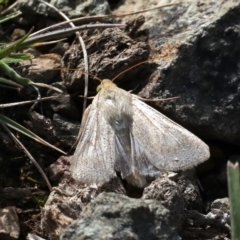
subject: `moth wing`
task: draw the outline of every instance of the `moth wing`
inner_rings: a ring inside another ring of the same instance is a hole
[[[100,113],[99,109],[97,105],[93,103],[94,104],[90,105],[86,111],[85,119],[83,128],[81,132],[80,140],[78,144],[72,159],[71,168],[72,175],[74,179],[80,182],[88,184],[94,184],[92,183],[101,184],[106,182],[115,175],[114,167],[115,157],[114,134],[111,128]]]
[[[210,155],[208,146],[197,137],[156,110],[134,97],[132,97],[133,111],[133,118],[132,135],[138,150],[139,151],[135,151],[134,157],[135,161],[142,158],[140,153],[143,153],[148,159],[157,169],[162,170],[174,171],[175,170],[182,170],[190,168],[208,159]],[[141,169],[139,169],[140,173]]]
[[[122,141],[121,142],[117,133],[115,133],[115,138],[114,136],[115,141],[116,159],[114,168],[116,169],[114,170],[121,172],[121,177],[124,179],[129,175],[132,173],[131,164],[131,153],[129,155],[129,150],[132,151],[129,148],[130,144],[129,129],[125,129],[124,131],[126,135],[125,136],[121,136]],[[129,141],[128,139],[129,137]]]
[[[159,169],[151,162],[146,150],[143,145],[139,142],[138,138],[133,135],[135,134],[131,134],[130,137],[131,137],[132,155],[133,166],[134,166],[136,170],[135,172],[139,172],[141,174],[139,175],[148,176],[152,176],[152,177],[160,174],[160,169]]]
[[[125,134],[123,137],[123,135],[119,137],[117,133],[115,133],[115,142],[116,156],[115,169],[116,171],[120,171],[121,173],[122,178],[124,179],[129,176],[138,172],[142,175],[154,176],[159,174],[160,172],[148,159],[143,148],[142,149],[139,143],[138,145],[137,139],[133,137],[133,135],[129,132],[129,128],[125,130]],[[128,140],[129,137],[129,142]]]

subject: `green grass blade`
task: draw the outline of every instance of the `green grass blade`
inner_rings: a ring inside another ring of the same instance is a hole
[[[5,78],[1,77],[0,78],[0,83],[4,84],[5,85],[17,88],[23,88],[22,85],[19,84],[15,82]]]
[[[20,11],[16,11],[8,15],[1,18],[0,19],[0,24],[14,18],[22,14],[21,13]],[[1,5],[1,1],[0,3]]]
[[[4,73],[8,75],[11,79],[17,82],[22,85],[28,85],[32,83],[30,79],[21,77],[19,74],[5,63],[3,62],[5,61],[0,60],[0,70]]]
[[[14,63],[18,63],[24,60],[28,60],[33,58],[32,54],[26,53],[10,53],[10,55],[6,57],[3,58],[2,61],[7,64]]]
[[[20,39],[8,45],[6,45],[0,49],[0,59],[1,59],[7,56],[13,51],[20,48],[21,44],[28,38],[31,33],[33,29],[33,27],[27,34]]]
[[[237,163],[234,164],[228,161],[227,166],[228,184],[229,198],[230,202],[231,222],[231,227],[232,231],[231,232],[231,239],[234,240],[240,240],[240,181],[239,168],[239,164]]]
[[[28,78],[21,77],[15,70],[10,67],[2,60],[0,60],[0,70],[9,76],[11,79],[24,86],[29,85],[31,85],[43,87],[50,89],[51,89],[60,93],[63,93],[63,91],[57,88],[47,84],[41,83],[35,83],[33,82]],[[9,85],[11,84],[10,82]],[[5,83],[6,85],[6,82]]]

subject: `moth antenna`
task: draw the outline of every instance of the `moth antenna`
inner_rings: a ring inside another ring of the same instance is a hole
[[[86,74],[97,80],[101,82],[103,80],[101,79],[96,76],[92,74],[79,69],[71,68],[55,68],[52,70],[63,70],[70,71],[68,70],[77,71],[75,70],[82,72],[84,74]]]
[[[141,100],[145,102],[155,102],[168,101],[178,99],[181,97],[179,96],[178,96],[170,98],[160,99],[148,99],[140,97],[137,95],[133,95],[136,97]]]
[[[143,61],[139,63],[134,65],[123,71],[117,75],[112,79],[112,82],[114,82],[118,77],[132,69],[136,67],[145,63],[149,62],[149,60],[145,60],[147,61]]]

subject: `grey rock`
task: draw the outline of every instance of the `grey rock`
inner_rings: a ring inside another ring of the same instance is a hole
[[[69,49],[69,43],[65,42],[59,42],[48,52],[52,53],[56,53],[62,56],[65,52],[65,51]]]
[[[182,174],[178,174],[180,175],[174,180],[177,184],[183,196],[185,208],[188,210],[193,210],[191,209],[197,210],[200,212],[202,212],[203,208],[203,203],[199,188],[197,184],[197,180],[195,176],[190,172],[187,175],[187,171]]]
[[[203,226],[207,226],[209,225],[216,228],[220,228],[226,230],[224,231],[229,231],[231,230],[230,225],[230,215],[228,214],[229,215],[224,214],[224,212],[220,210],[214,209],[212,209],[212,211],[205,215],[198,212],[199,211],[191,210],[187,212],[188,217],[194,220],[194,224],[200,225]]]
[[[240,51],[238,47],[240,30],[239,28],[240,14],[240,10],[239,1],[230,0],[224,1],[205,0],[203,1],[194,1],[184,4],[184,3],[151,12],[144,13],[145,18],[145,22],[138,32],[143,31],[147,32],[151,49],[154,54],[155,70],[149,79],[146,79],[147,84],[145,88],[141,91],[141,95],[148,98],[161,98],[179,96],[180,98],[172,102],[154,104],[160,108],[167,115],[200,136],[226,141],[232,143],[239,144],[240,136],[240,104],[238,100],[240,96],[239,86],[240,84],[239,74],[240,70]],[[166,4],[166,1],[153,1],[140,1],[133,6],[129,0],[124,4],[125,9],[140,10],[158,5]],[[124,11],[124,8],[119,8],[118,11]],[[171,3],[176,3],[180,1],[171,1]]]
[[[30,190],[27,188],[16,188],[8,187],[0,190],[0,195],[1,199],[15,200],[19,200],[24,198],[32,196],[31,195],[31,190]]]
[[[54,112],[62,115],[63,116],[72,120],[78,120],[80,125],[80,116],[79,109],[76,104],[73,100],[70,95],[66,94],[59,94],[51,101],[50,105]]]
[[[53,116],[53,120],[52,121],[54,129],[53,134],[61,143],[63,146],[72,147],[75,142],[78,135],[79,129],[79,123],[72,121],[71,121],[67,118],[59,114],[55,113]]]
[[[118,240],[123,239],[129,240],[146,239],[162,239],[160,240],[169,239],[179,239],[175,227],[175,221],[171,219],[169,211],[162,206],[157,200],[148,200],[132,199],[119,194],[109,193],[101,193],[98,197],[85,207],[84,211],[81,214],[79,219],[74,222],[65,230],[60,239],[63,240],[100,239]]]
[[[171,216],[174,217],[174,218],[177,223],[178,230],[182,227],[184,219],[184,199],[183,194],[177,184],[166,176],[161,176],[151,183],[148,187],[144,188],[142,199],[154,199],[160,201],[161,204],[170,211]]]
[[[58,1],[60,0],[52,0],[48,2],[54,6],[60,11],[67,15],[69,18],[73,18],[85,16],[90,15],[94,15],[109,14],[110,10],[108,2],[105,0],[89,0],[85,1],[79,0],[74,0],[68,1],[64,0]],[[60,18],[59,14],[48,7],[44,4],[34,0],[21,0],[18,2],[20,10],[25,14],[29,16],[34,16],[36,13],[43,16],[47,16]]]
[[[60,156],[55,162],[48,167],[48,169],[47,169],[50,180],[59,183],[63,182],[67,179],[69,179],[71,178],[71,174],[69,169],[70,167],[70,161],[71,157],[67,156]]]
[[[229,240],[228,236],[231,230],[230,223],[230,211],[229,202],[228,198],[218,199],[214,200],[211,204],[210,209],[207,214],[203,214],[195,210],[191,210],[187,211],[186,215],[187,221],[185,221],[185,226],[181,234],[184,239],[189,239],[189,237],[192,239],[220,239]],[[193,226],[199,226],[194,230]]]
[[[19,222],[17,214],[16,209],[15,207],[5,207],[7,208],[0,209],[0,239],[3,240],[11,240],[18,239],[18,238],[20,234],[20,229]]]
[[[105,184],[101,186],[91,185],[93,186],[85,186],[76,182],[68,176],[64,179],[61,179],[61,184],[58,185],[58,187],[53,188],[51,193],[45,205],[42,209],[41,214],[41,227],[45,235],[51,240],[58,240],[64,229],[74,221],[78,218],[82,210],[90,201],[98,196],[102,192],[114,192],[118,193],[125,194],[125,191],[120,180],[117,178],[112,179],[110,182]]]
[[[87,40],[86,45],[86,49],[88,54],[89,68],[91,74],[101,79],[113,79],[113,77],[139,62],[147,60],[150,52],[150,49],[148,44],[144,42],[137,42],[132,39],[119,28],[114,28],[110,29],[106,29],[102,31],[98,30],[94,30],[84,31],[82,38]],[[62,59],[62,67],[64,68],[77,69],[74,71],[63,71],[62,74],[63,81],[70,92],[75,94],[81,92],[83,88],[85,75],[84,70],[83,52],[79,44],[73,44],[65,54]],[[136,72],[133,70],[127,72],[128,80],[128,88],[134,79],[136,79]],[[89,85],[89,90],[96,92],[96,81],[91,81]],[[121,79],[122,78],[118,78],[118,84]]]
[[[26,35],[26,31],[20,28],[16,28],[12,31],[14,32],[11,34],[11,40],[14,41],[15,41],[21,38],[25,35]]]
[[[35,111],[29,111],[29,113],[30,121],[25,121],[25,123],[29,129],[33,131],[33,132],[41,137],[43,137],[46,141],[51,142],[55,142],[56,139],[54,139],[53,128],[52,120],[44,115],[41,114]],[[40,106],[46,106],[46,104],[42,105]]]
[[[216,209],[218,209],[229,215],[230,213],[230,207],[229,198],[223,198],[221,199],[217,199],[212,202],[211,206],[211,210]]]
[[[48,236],[49,239],[53,240],[58,239],[64,228],[71,224],[73,220],[77,219],[77,218],[81,211],[83,206],[82,200],[81,198],[87,197],[83,194],[80,195],[78,189],[72,186],[67,183],[62,183],[57,187],[53,188],[51,193],[44,207],[41,212],[41,227],[44,234]],[[80,188],[82,191],[83,193],[83,188]],[[86,192],[87,194],[87,189]]]

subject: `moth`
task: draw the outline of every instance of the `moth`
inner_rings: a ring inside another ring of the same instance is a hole
[[[164,171],[172,171],[189,169],[208,159],[210,155],[208,146],[196,136],[142,101],[137,96],[117,87],[112,81],[104,79],[98,87],[99,92],[93,100],[92,104],[85,110],[81,126],[80,135],[80,139],[72,159],[71,168],[72,177],[79,182],[90,184],[102,184],[108,181],[116,175],[116,171],[120,172],[122,178],[139,187],[145,187],[147,176],[155,177]]]

